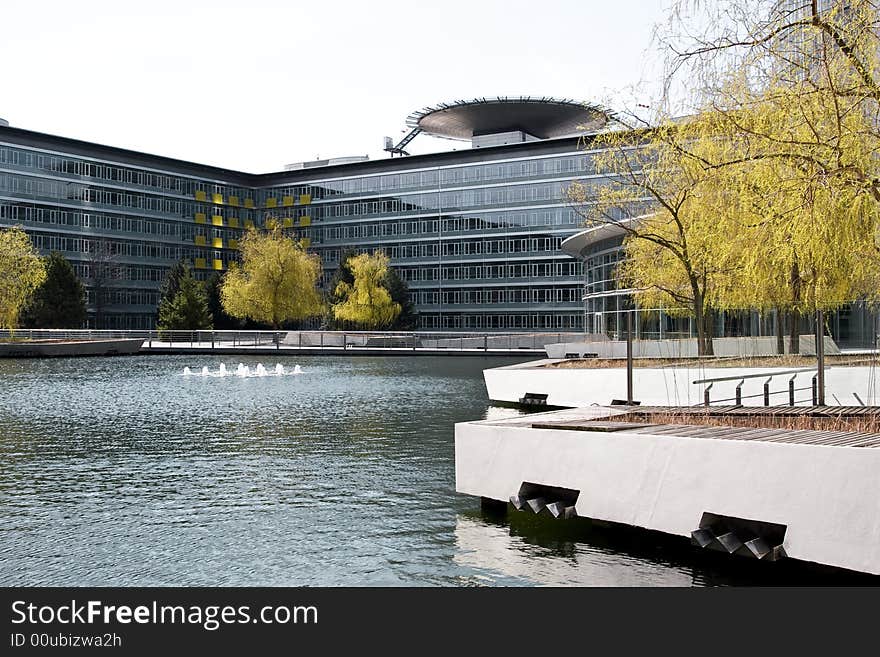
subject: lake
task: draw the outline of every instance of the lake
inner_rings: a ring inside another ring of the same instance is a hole
[[[734,584],[839,583],[840,576],[792,565],[755,563],[699,553],[685,541],[643,532],[602,529],[585,520],[557,521],[514,513],[497,518],[481,514],[479,500],[454,493],[454,423],[519,411],[489,407],[481,369],[517,362],[513,359],[452,357],[345,358],[137,356],[116,358],[0,360],[0,584],[51,586],[274,586],[549,585],[680,586]],[[278,362],[289,372],[298,364],[303,373],[261,377],[184,377],[183,368],[217,370],[220,361],[233,371],[240,362],[254,369],[260,361],[271,371]]]

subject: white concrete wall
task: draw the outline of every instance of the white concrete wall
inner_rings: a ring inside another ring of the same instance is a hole
[[[631,525],[689,537],[705,512],[787,525],[784,547],[789,557],[880,575],[880,449],[795,445],[765,442],[659,436],[621,432],[608,433],[534,429],[521,425],[483,422],[459,423],[455,428],[456,490],[461,493],[507,501],[525,481],[580,490],[576,508],[580,516]]]
[[[573,407],[610,404],[612,399],[626,399],[626,367],[597,369],[572,369],[536,367],[535,365],[554,361],[546,360],[505,367],[484,370],[484,377],[490,401],[517,402],[528,392],[548,395],[547,404],[556,406]],[[763,405],[763,383],[774,373],[774,368],[637,368],[633,377],[634,399],[645,405],[694,405],[703,403],[704,384],[693,384],[694,380],[760,374],[759,378],[745,379],[742,389],[743,405]],[[880,374],[870,367],[832,367],[826,369],[826,403],[860,406],[853,393],[857,394],[865,404],[880,404]],[[771,405],[788,404],[788,380],[792,375],[777,375],[770,382],[771,396]],[[733,405],[734,401],[724,402],[719,400],[734,398],[738,380],[714,383],[710,391],[712,403]],[[813,372],[801,372],[795,379],[796,388],[810,388]],[[795,392],[800,405],[812,405],[810,389]],[[778,373],[786,368],[775,368]]]
[[[714,356],[731,357],[752,357],[776,355],[776,337],[729,337],[713,339]],[[680,340],[633,340],[633,354],[635,358],[690,358],[698,356],[697,339],[682,339]],[[626,358],[626,341],[588,341],[568,342],[546,345],[545,350],[549,358],[564,358],[566,353],[576,353],[580,355],[587,353],[594,353],[601,358]],[[815,355],[815,335],[801,335],[800,340],[800,353],[804,355]],[[839,354],[840,350],[831,337],[825,335],[824,344],[826,354]],[[785,349],[788,354],[788,341],[786,340]]]

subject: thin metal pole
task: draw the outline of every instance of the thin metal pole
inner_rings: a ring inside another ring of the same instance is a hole
[[[633,374],[632,331],[632,311],[626,311],[626,345],[627,367],[627,400],[628,404],[632,405],[633,399]]]
[[[824,314],[822,310],[816,310],[816,349],[818,373],[818,378],[817,383],[818,389],[817,393],[818,405],[825,406],[825,388],[824,365]]]

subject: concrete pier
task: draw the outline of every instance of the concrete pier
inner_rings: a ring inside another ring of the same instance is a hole
[[[573,507],[569,514],[689,537],[695,545],[760,560],[788,558],[880,575],[880,435],[839,432],[670,425],[626,421],[627,408],[594,406],[504,419],[460,423],[455,426],[456,491],[500,502],[519,502],[525,512],[548,513],[546,506],[560,501],[559,508]]]

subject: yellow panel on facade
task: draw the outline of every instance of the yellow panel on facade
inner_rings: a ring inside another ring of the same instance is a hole
[[[239,226],[239,219],[236,217],[230,217],[228,220],[228,226],[234,228],[238,228]]]
[[[196,200],[201,201],[205,201],[207,200],[207,196],[205,191],[203,190],[196,190],[195,192],[195,196]]]
[[[283,196],[282,201],[282,205],[285,206],[291,206],[294,204],[294,200],[292,196]]]
[[[212,239],[212,247],[215,248],[223,248],[223,239],[220,237],[215,237],[213,238]]]
[[[253,220],[249,219],[246,219],[244,223],[246,229],[247,228],[254,228],[254,224]]]
[[[213,269],[216,270],[222,270],[223,268],[223,261],[220,259],[214,259],[213,262]]]
[[[310,204],[311,202],[311,195],[309,194],[303,194],[301,195],[300,196],[300,204]]]
[[[271,208],[277,207],[277,199],[274,197],[268,197],[266,200],[266,207]]]
[[[246,198],[244,202],[244,206],[247,208],[253,208],[254,206],[254,200],[251,198]]]
[[[212,218],[212,225],[217,226],[223,226],[223,217],[220,215],[213,215]]]
[[[309,237],[304,237],[301,239],[301,243],[303,247],[303,248],[307,248],[311,245],[311,241]]]
[[[228,242],[228,248],[233,249],[238,249],[238,240],[236,239],[229,239]]]
[[[198,269],[203,269],[207,267],[206,259],[204,258],[195,258],[194,261],[194,267]]]
[[[311,217],[307,215],[303,215],[305,216],[300,217],[300,226],[304,226],[303,227],[312,225],[311,224]]]
[[[223,195],[218,193],[214,193],[213,195],[212,193],[212,202],[215,204],[223,204]]]
[[[195,213],[195,223],[200,224],[205,224],[207,219],[206,218],[206,214],[204,213]]]
[[[204,235],[195,235],[194,239],[194,243],[198,246],[205,246],[206,244],[206,236]]]
[[[239,206],[239,198],[236,196],[229,196],[229,204],[233,206]]]
[[[288,228],[293,226],[293,219],[289,217],[285,217],[283,221],[283,226],[284,228]]]

